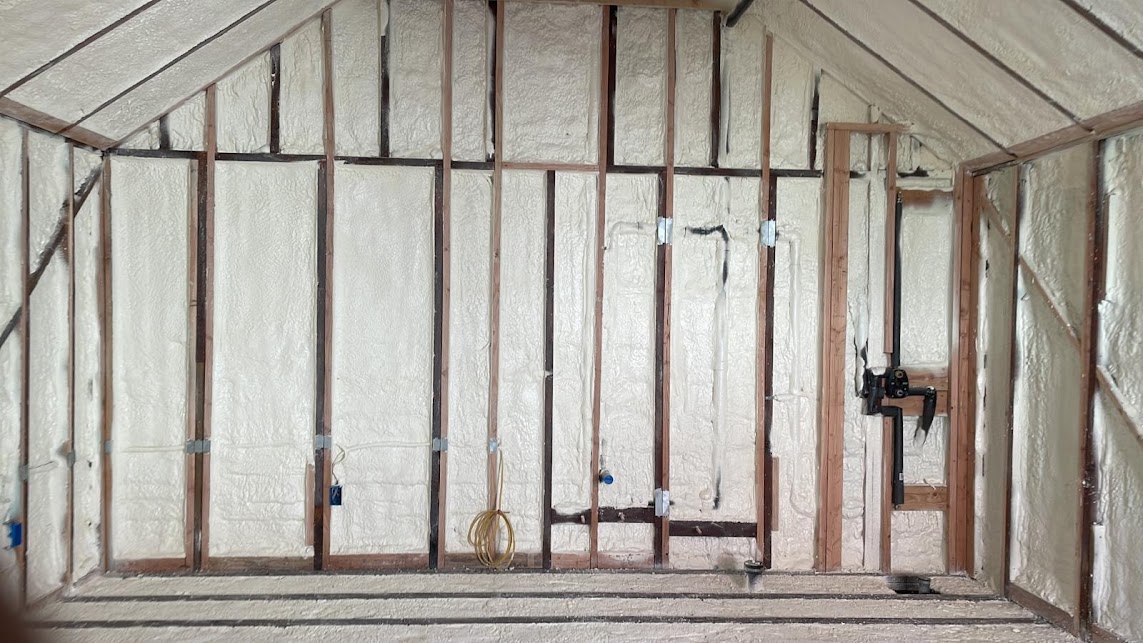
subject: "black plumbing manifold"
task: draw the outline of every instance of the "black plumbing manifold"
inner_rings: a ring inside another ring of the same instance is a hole
[[[893,420],[892,445],[893,450],[892,483],[892,503],[896,508],[904,503],[904,432],[903,409],[893,404],[894,401],[917,396],[923,397],[922,415],[914,437],[927,436],[933,422],[936,412],[937,390],[933,387],[911,387],[909,381],[908,374],[904,369],[892,367],[877,375],[869,368],[864,370],[861,397],[865,399],[864,410],[865,415],[883,415]]]

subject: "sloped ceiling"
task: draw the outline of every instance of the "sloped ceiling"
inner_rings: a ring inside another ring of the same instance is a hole
[[[893,120],[912,123],[913,129],[935,152],[950,161],[1017,154],[1021,143],[1062,131],[1075,136],[1091,130],[1094,116],[1143,102],[1143,3],[1138,0],[756,0],[745,18],[760,21]],[[0,112],[101,147],[116,143],[209,84],[337,1],[329,0],[0,0]],[[727,10],[735,0],[613,0],[617,3]]]

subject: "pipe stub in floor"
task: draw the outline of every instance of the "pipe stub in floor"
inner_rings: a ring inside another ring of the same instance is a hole
[[[891,575],[886,577],[886,584],[889,589],[898,594],[931,594],[938,593],[931,589],[931,579],[927,577],[907,575]]]

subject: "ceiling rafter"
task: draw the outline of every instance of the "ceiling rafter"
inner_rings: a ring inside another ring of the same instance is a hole
[[[999,150],[1008,151],[1006,146],[1001,143],[975,123],[954,109],[930,91],[870,47],[866,43],[849,32],[829,16],[815,6],[808,0],[798,0],[801,4],[817,15],[864,51],[877,60],[909,84],[975,132]]]
[[[1017,72],[970,37],[924,4],[919,0],[907,0],[920,11],[981,55],[990,63],[1018,82],[1027,89],[1078,125],[1084,126],[1076,114],[1067,109],[1056,100],[1025,77]]]
[[[89,36],[80,42],[3,89],[0,93],[0,98],[7,95],[79,51],[93,43],[109,33],[152,7],[162,0],[150,0],[118,19]]]

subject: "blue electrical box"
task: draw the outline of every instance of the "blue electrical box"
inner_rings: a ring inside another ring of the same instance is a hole
[[[333,485],[330,487],[329,500],[331,506],[340,506],[342,503],[342,486],[338,485]]]
[[[23,538],[23,528],[22,523],[13,522],[11,523],[7,523],[8,531],[9,548],[13,549],[21,546]]]

